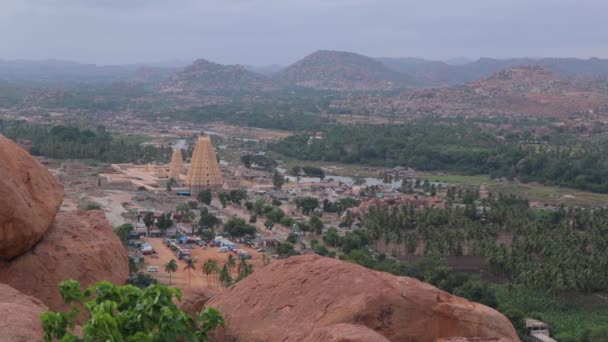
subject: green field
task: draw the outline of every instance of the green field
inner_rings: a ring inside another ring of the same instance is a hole
[[[530,317],[538,319],[548,324],[553,337],[560,341],[577,340],[585,329],[603,326],[608,326],[608,300],[605,295],[589,294],[563,294],[563,295],[533,292],[517,288],[509,289],[505,286],[498,286],[497,299],[500,307],[510,307],[522,311],[525,317]]]
[[[471,176],[447,174],[428,173],[421,177],[434,181],[439,181],[459,185],[480,185],[485,184],[490,191],[512,194],[527,198],[532,201],[537,201],[552,205],[559,205],[589,207],[601,207],[608,206],[608,194],[601,194],[555,186],[548,186],[536,183],[501,182],[491,179],[486,175],[479,175]]]

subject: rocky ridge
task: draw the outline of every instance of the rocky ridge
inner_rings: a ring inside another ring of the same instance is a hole
[[[367,336],[369,341],[434,341],[440,338],[462,337],[503,339],[507,341],[518,341],[517,334],[508,319],[493,309],[452,295],[415,279],[403,277],[398,277],[334,259],[311,255],[305,255],[274,262],[209,300],[205,305],[219,309],[227,320],[228,327],[220,339],[224,341],[360,341],[356,336]]]
[[[382,115],[389,113],[396,116],[423,117],[432,114],[446,117],[463,116],[473,117],[506,115],[510,116],[531,115],[565,118],[572,114],[590,111],[606,105],[608,101],[608,94],[597,86],[602,83],[581,80],[573,81],[562,77],[544,68],[533,65],[525,65],[502,70],[486,78],[464,85],[440,88],[406,90],[397,96],[353,96],[333,101],[331,107],[338,110],[349,110],[355,113],[368,113]]]

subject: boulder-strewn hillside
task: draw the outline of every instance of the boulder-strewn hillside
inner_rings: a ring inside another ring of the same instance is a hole
[[[198,94],[208,93],[231,92],[259,92],[277,89],[272,80],[262,75],[249,71],[244,66],[238,65],[224,65],[211,62],[203,59],[199,59],[172,77],[161,87],[162,92],[173,93]]]
[[[405,88],[414,84],[413,80],[409,75],[393,71],[380,62],[372,58],[354,53],[337,51],[318,51],[294,63],[279,73],[279,78],[289,84],[316,89],[340,91],[385,91]]]
[[[468,83],[487,77],[501,70],[521,65],[537,65],[565,77],[583,77],[608,76],[608,60],[595,58],[587,59],[565,58],[545,58],[541,59],[521,58],[502,59],[482,58],[472,62],[458,65],[448,64],[444,62],[414,58],[379,58],[377,59],[393,70],[411,74],[421,86],[445,86]]]
[[[0,135],[0,166],[2,205],[0,214],[0,284],[6,284],[23,293],[41,300],[47,306],[53,310],[65,309],[58,288],[59,282],[69,279],[77,280],[84,287],[102,280],[107,280],[117,284],[124,284],[128,276],[128,262],[126,250],[101,211],[75,211],[58,213],[59,207],[63,199],[63,189],[53,176],[35,159],[9,139]],[[5,323],[0,314],[0,327]]]
[[[226,341],[372,341],[434,341],[439,338],[460,337],[492,338],[517,341],[517,335],[510,321],[504,316],[491,308],[454,296],[418,280],[370,270],[358,265],[316,255],[304,255],[275,262],[255,272],[229,289],[211,298],[205,305],[219,309],[226,318],[228,328],[221,340]]]
[[[608,105],[608,93],[600,87],[601,83],[569,80],[537,65],[530,66],[518,66],[499,71],[486,78],[464,85],[451,87],[408,90],[395,97],[380,97],[363,96],[337,100],[331,105],[335,108],[347,108],[355,112],[364,111],[381,115],[388,113],[406,116],[421,116],[432,114],[446,116],[463,115],[474,116],[497,115],[517,115],[522,114],[561,117],[602,107]]]

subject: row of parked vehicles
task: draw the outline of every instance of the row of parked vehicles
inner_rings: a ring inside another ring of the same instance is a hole
[[[131,240],[133,241],[129,241],[129,245],[139,249],[143,255],[147,255],[154,254],[156,253],[152,246],[148,243],[144,242],[140,240]]]
[[[195,243],[198,241],[194,241],[180,238],[181,239],[174,239],[166,238],[164,241],[167,246],[173,251],[174,251],[176,255],[179,260],[186,260],[190,259],[193,246],[193,243]]]
[[[227,246],[223,246],[218,249],[218,252],[223,253],[231,252],[236,254],[239,259],[251,259],[252,257],[248,252],[242,249],[237,249],[235,248],[231,249]]]

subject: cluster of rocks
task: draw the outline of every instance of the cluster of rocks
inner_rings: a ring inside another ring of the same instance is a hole
[[[35,159],[9,139],[0,135],[0,340],[5,341],[39,341],[43,339],[39,315],[48,309],[61,311],[65,308],[58,289],[59,282],[68,279],[78,280],[84,288],[101,280],[106,280],[123,285],[128,277],[128,261],[126,252],[102,211],[90,211],[59,212],[63,197],[63,189],[60,183]]]

